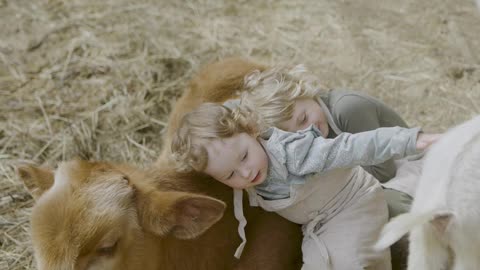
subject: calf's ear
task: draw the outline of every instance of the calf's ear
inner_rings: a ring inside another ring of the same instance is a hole
[[[141,225],[145,229],[159,235],[164,235],[171,232],[175,237],[182,239],[190,239],[200,235],[222,218],[226,206],[225,203],[214,198],[197,194],[182,192],[173,192],[151,191],[147,194],[137,193],[137,206]]]
[[[16,170],[17,174],[32,197],[36,200],[47,190],[53,185],[54,181],[54,174],[52,170],[32,165],[21,165],[17,166]]]

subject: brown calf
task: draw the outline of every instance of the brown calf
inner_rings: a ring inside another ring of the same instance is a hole
[[[31,232],[37,265],[40,270],[104,270],[117,269],[134,270],[233,269],[299,269],[301,235],[298,227],[275,214],[265,212],[259,208],[244,207],[248,223],[246,230],[248,242],[240,261],[234,259],[233,254],[240,241],[237,232],[238,223],[233,216],[232,201],[232,190],[208,177],[197,173],[182,174],[174,171],[166,160],[169,151],[165,151],[152,169],[142,170],[126,165],[76,160],[63,163],[54,171],[33,166],[18,167],[18,174],[36,200],[31,217]],[[247,72],[260,66],[238,59],[232,59],[210,65],[193,80],[189,88],[179,100],[170,119],[165,146],[168,146],[169,139],[181,116],[202,102],[211,101],[218,102],[232,97]]]

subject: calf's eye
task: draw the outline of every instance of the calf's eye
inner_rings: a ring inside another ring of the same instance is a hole
[[[97,254],[101,256],[110,256],[114,254],[118,245],[118,240],[112,244],[100,247],[97,250]]]

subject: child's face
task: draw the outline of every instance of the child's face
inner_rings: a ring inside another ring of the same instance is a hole
[[[217,139],[207,143],[205,146],[208,154],[208,163],[205,172],[217,180],[231,187],[238,189],[242,189],[260,184],[266,179],[268,167],[268,158],[261,144],[254,138],[246,133],[241,133],[225,139]]]
[[[304,129],[312,124],[316,126],[321,132],[323,137],[327,137],[329,130],[329,128],[327,120],[323,110],[319,104],[313,99],[309,99],[305,98],[296,100],[294,105],[293,116],[288,120],[280,123],[279,128],[288,131],[292,132]]]

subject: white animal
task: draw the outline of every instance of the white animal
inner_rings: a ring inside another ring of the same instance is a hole
[[[408,270],[439,270],[443,269],[462,270],[475,270],[480,269],[480,116],[477,117],[450,130],[436,143],[432,147],[425,157],[423,170],[420,181],[410,213],[403,214],[393,219],[385,226],[375,247],[380,250],[388,247],[410,231],[410,241],[408,265]]]

